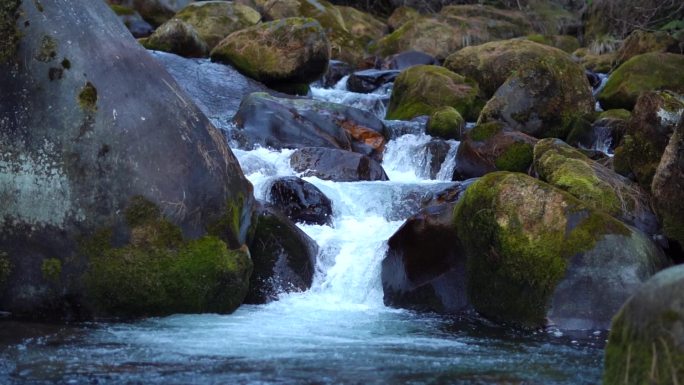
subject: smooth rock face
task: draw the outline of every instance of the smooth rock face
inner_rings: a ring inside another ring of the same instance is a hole
[[[467,270],[469,299],[477,311],[487,318],[528,328],[542,327],[550,323],[561,329],[606,329],[612,316],[626,299],[638,289],[643,282],[656,272],[670,264],[659,248],[646,236],[637,230],[627,226],[601,211],[591,209],[569,194],[521,173],[496,172],[485,175],[469,187],[454,211],[454,224],[468,257]]]
[[[684,265],[679,265],[660,272],[647,281],[625,304],[615,317],[611,326],[611,331],[605,353],[605,369],[603,381],[604,385],[633,384],[654,384],[661,385],[677,383],[674,380],[684,378],[684,301],[681,296],[684,291]]]
[[[0,217],[4,222],[0,236],[0,248],[12,263],[13,268],[0,299],[0,307],[17,315],[41,317],[40,309],[51,308],[50,313],[67,315],[88,309],[82,299],[89,294],[77,282],[90,256],[81,246],[97,232],[105,231],[112,235],[99,245],[114,248],[127,245],[132,237],[130,224],[123,216],[134,197],[144,197],[187,239],[196,239],[207,234],[207,228],[225,244],[212,243],[217,247],[236,248],[245,243],[251,217],[253,197],[251,184],[245,179],[222,134],[216,130],[171,77],[132,37],[103,1],[73,0],[68,8],[60,1],[44,0],[40,11],[31,1],[23,2],[19,26],[21,34],[17,55],[1,64],[0,88],[4,91],[0,107],[0,190],[4,203],[0,208]],[[62,279],[54,291],[40,270],[46,259],[56,259],[61,265]]]
[[[332,203],[316,186],[297,177],[283,177],[274,181],[270,188],[269,200],[277,209],[293,221],[307,224],[328,225],[332,223]]]
[[[254,265],[254,272],[250,279],[249,293],[245,299],[246,303],[258,304],[270,302],[277,299],[280,294],[291,292],[305,291],[310,288],[312,284],[318,250],[316,242],[307,235],[283,215],[268,206],[257,211],[257,224],[253,240],[250,245],[251,255]]]
[[[301,176],[315,176],[321,179],[339,182],[388,180],[386,173],[380,164],[368,156],[343,150],[318,147],[307,147],[296,150],[290,157],[290,164],[296,172],[304,173]]]
[[[379,160],[385,145],[385,128],[383,122],[370,113],[338,104],[307,99],[283,98],[272,97],[264,93],[255,93],[244,99],[234,119],[237,129],[232,133],[242,148],[251,148],[257,145],[277,148],[326,147],[353,151],[365,154]]]
[[[322,77],[326,72],[330,55],[330,46],[324,30],[316,20],[309,18],[288,18],[271,22],[263,23],[233,33],[221,41],[211,52],[212,61],[230,64],[244,74],[254,79],[271,85],[283,83],[310,83]]]
[[[181,9],[174,17],[191,24],[198,32],[200,36],[206,43],[210,51],[214,48],[220,41],[233,32],[249,27],[258,23],[261,19],[261,15],[255,10],[247,6],[230,1],[202,1],[188,4],[185,8]]]
[[[207,45],[199,36],[196,30],[189,24],[178,19],[171,19],[155,30],[153,34],[142,42],[143,46],[148,49],[157,50],[173,53],[185,57],[207,57],[209,52]]]
[[[659,164],[654,177],[651,189],[656,210],[662,221],[664,233],[667,237],[674,240],[684,249],[684,118],[680,118],[680,123],[672,135]]]

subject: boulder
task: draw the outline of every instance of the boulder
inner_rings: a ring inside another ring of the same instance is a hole
[[[335,6],[339,12],[346,28],[352,36],[360,41],[364,46],[372,41],[378,40],[388,32],[388,27],[385,23],[368,13],[346,6]]]
[[[402,70],[419,65],[440,65],[439,61],[433,56],[423,52],[412,50],[406,51],[393,55],[392,55],[385,60],[382,66],[384,68],[392,70]]]
[[[395,81],[387,112],[386,118],[396,120],[408,120],[421,115],[429,115],[444,106],[450,106],[454,108],[467,120],[472,120],[478,115],[482,102],[479,89],[476,83],[465,77],[439,66],[422,65],[409,68],[401,72]]]
[[[236,127],[233,134],[242,148],[251,148],[257,145],[275,148],[326,147],[360,152],[380,160],[384,149],[386,133],[384,123],[371,113],[339,104],[308,99],[280,98],[263,93],[254,93],[245,98],[234,118]]]
[[[459,112],[454,108],[450,106],[445,106],[433,112],[430,116],[426,126],[426,133],[432,136],[444,139],[449,139],[460,140],[464,133],[465,127],[465,121]]]
[[[495,172],[486,175],[470,185],[454,211],[454,224],[467,258],[468,295],[471,303],[480,314],[490,319],[524,328],[537,328],[552,324],[562,330],[607,329],[614,314],[629,296],[636,292],[642,283],[659,270],[670,265],[661,250],[643,233],[622,223],[600,210],[593,210],[568,193],[521,173]]]
[[[580,67],[572,61],[570,55],[558,49],[527,40],[516,39],[512,40],[497,41],[464,48],[450,55],[444,63],[445,67],[452,71],[473,79],[477,82],[487,98],[492,97],[497,90],[510,76],[523,69],[530,68],[544,68],[558,71],[548,80],[554,84],[561,82],[568,83],[561,88],[564,94],[576,94],[585,98],[587,93],[588,84]]]
[[[568,53],[572,53],[580,48],[580,43],[576,36],[562,35],[550,35],[534,34],[524,37],[528,40],[532,41],[557,48]]]
[[[504,9],[486,5],[478,4],[461,4],[459,5],[448,5],[441,8],[439,14],[447,19],[449,23],[457,27],[460,32],[465,34],[463,36],[465,46],[474,45],[496,40],[509,39],[514,37],[523,36],[532,31],[529,19],[523,12],[515,9]]]
[[[325,74],[320,80],[321,85],[325,88],[332,88],[344,77],[351,74],[352,70],[351,66],[347,63],[337,60],[329,60],[328,68]]]
[[[171,19],[163,24],[149,37],[142,41],[142,45],[147,49],[163,51],[173,53],[185,57],[206,57],[209,53],[207,45],[199,36],[193,26],[178,19]]]
[[[410,7],[404,6],[396,7],[388,18],[387,23],[391,31],[397,30],[398,29],[409,20],[420,17],[420,13],[416,10]]]
[[[466,288],[466,257],[460,246],[456,230],[451,222],[454,203],[447,203],[424,209],[409,218],[388,240],[388,250],[382,262],[381,278],[384,296],[384,302],[387,306],[442,313],[457,313],[468,308],[469,304]]]
[[[447,55],[463,46],[461,35],[457,34],[457,30],[443,18],[420,16],[415,18],[410,19],[390,34],[385,36],[370,46],[369,50],[373,53],[381,57],[385,57],[409,50],[415,50],[423,52],[435,57],[439,60],[443,60]]]
[[[249,291],[244,303],[261,304],[277,300],[280,294],[305,291],[311,287],[315,270],[318,247],[315,241],[308,236],[293,223],[280,213],[267,206],[259,209],[256,213],[257,223],[253,239],[249,246],[254,267],[254,271],[250,279]]]
[[[282,177],[274,181],[269,188],[269,200],[273,205],[277,209],[293,221],[307,224],[328,225],[332,224],[332,204],[329,198],[314,185],[297,177]]]
[[[684,66],[684,56],[670,53],[648,53],[633,57],[617,68],[610,76],[604,88],[598,95],[598,99],[604,109],[612,109],[621,108],[631,110],[633,109],[639,96],[645,91],[668,90],[682,94],[684,93],[684,74],[681,70]]]
[[[117,15],[134,37],[139,38],[146,37],[152,34],[154,30],[154,27],[144,20],[138,12],[131,8],[125,6],[114,4],[110,4],[110,7]]]
[[[199,35],[206,43],[210,51],[227,36],[233,32],[255,25],[261,20],[261,15],[256,11],[250,7],[230,1],[202,1],[200,2],[192,2],[178,12],[174,17],[186,22],[194,27],[197,31]]]
[[[308,84],[320,78],[326,73],[328,64],[330,47],[325,34],[319,23],[310,18],[288,18],[270,22],[262,23],[233,33],[220,42],[211,52],[211,61],[229,64],[245,75],[269,85],[275,85],[291,83]]]
[[[661,219],[665,236],[677,242],[684,250],[684,118],[680,118],[679,124],[672,135],[664,151],[654,176],[651,188],[656,211]]]
[[[655,234],[658,229],[658,222],[651,209],[650,196],[635,183],[597,162],[590,159],[581,152],[558,139],[542,139],[534,146],[534,168],[541,179],[554,186],[568,192],[593,209],[602,210],[648,234]]]
[[[22,26],[17,41],[16,51],[0,60],[0,87],[4,92],[0,104],[0,194],[5,198],[0,213],[4,225],[0,231],[0,248],[12,267],[0,299],[0,307],[16,316],[40,318],[49,317],[130,316],[204,311],[231,312],[240,304],[246,292],[251,265],[246,250],[236,251],[247,241],[253,202],[252,187],[243,175],[221,132],[217,131],[172,78],[129,33],[103,1],[73,0],[67,8],[61,1],[43,0],[38,10],[36,2],[22,2],[16,25]],[[167,264],[154,265],[157,256]]]
[[[343,150],[319,147],[305,147],[297,150],[290,156],[290,165],[297,172],[302,173],[302,177],[314,176],[324,180],[330,180],[339,182],[389,180],[381,165],[376,161],[365,155]]]
[[[642,30],[634,30],[622,43],[616,53],[616,64],[619,65],[627,61],[633,57],[642,54],[654,52],[668,52],[679,53],[679,42],[665,31],[660,31],[650,32]]]
[[[594,111],[595,105],[590,86],[582,69],[565,55],[560,55],[557,51],[555,56],[548,56],[538,63],[529,63],[520,67],[506,79],[483,108],[478,119],[479,124],[490,122],[501,122],[510,128],[538,138],[551,137],[566,138],[570,132],[575,121]]]
[[[653,177],[669,139],[684,112],[684,100],[678,95],[667,92],[645,92],[638,98],[624,137],[619,146],[615,149],[614,168],[620,174],[633,177],[645,190],[650,190]]]
[[[482,176],[493,171],[510,171],[526,173],[532,164],[533,158],[533,148],[537,140],[523,133],[509,130],[499,123],[488,123],[478,125],[465,135],[457,151],[453,180],[464,180]]]
[[[385,70],[370,69],[366,70],[358,71],[352,73],[347,80],[347,89],[350,91],[360,93],[369,93],[374,91],[385,84],[393,82],[399,74],[400,70]]]
[[[682,304],[682,294],[684,290],[684,264],[661,271],[645,283],[623,306],[613,320],[605,353],[603,385],[642,384],[664,385],[677,383],[677,379],[684,378],[684,308]]]

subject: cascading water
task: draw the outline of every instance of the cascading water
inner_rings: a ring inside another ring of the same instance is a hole
[[[412,133],[398,136],[387,144],[383,165],[391,181],[337,183],[306,177],[333,201],[333,226],[299,225],[320,247],[313,287],[306,292],[283,294],[277,301],[264,305],[243,305],[232,315],[180,315],[131,323],[99,324],[26,332],[31,336],[0,351],[0,384],[33,383],[258,384],[396,384],[457,383],[596,384],[600,376],[602,335],[579,343],[566,336],[543,333],[522,336],[496,327],[470,323],[451,318],[388,308],[383,305],[380,268],[386,249],[386,241],[407,218],[418,210],[424,200],[450,185],[457,142],[449,142],[448,162],[441,165],[435,181],[428,178],[431,159],[424,147],[432,138],[424,134]],[[267,200],[268,187],[275,177],[297,175],[288,164],[291,150],[275,151],[257,149],[252,151],[234,150],[246,174],[254,186],[257,199]],[[352,104],[359,96],[347,95]],[[319,98],[326,93],[314,89]]]

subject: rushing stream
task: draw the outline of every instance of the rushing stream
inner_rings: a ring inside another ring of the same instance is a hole
[[[67,326],[0,322],[0,384],[401,384],[597,384],[600,380],[605,333],[591,331],[579,336],[570,336],[554,331],[520,334],[479,321],[432,315],[388,308],[383,305],[380,269],[388,238],[432,194],[449,186],[453,162],[445,162],[435,180],[428,180],[430,159],[422,146],[430,140],[429,136],[414,133],[397,137],[387,145],[383,165],[391,181],[338,183],[306,177],[333,201],[334,226],[300,225],[302,229],[318,243],[320,250],[312,289],[306,292],[282,295],[280,300],[266,305],[244,305],[231,315],[178,315],[129,323],[71,325]],[[267,188],[275,176],[297,175],[289,166],[289,151],[257,150],[234,150],[259,199],[267,199]],[[314,91],[316,97],[337,100],[381,113],[381,100],[367,95],[368,104],[340,89]],[[458,144],[450,141],[451,151],[447,159],[452,159]]]

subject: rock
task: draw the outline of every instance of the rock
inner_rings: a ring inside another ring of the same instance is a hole
[[[604,151],[614,152],[615,147],[622,139],[626,131],[631,115],[629,111],[622,109],[610,110],[595,114],[587,115],[585,119],[581,119],[577,121],[567,138],[566,142],[572,146],[590,149],[597,149]]]
[[[440,10],[439,14],[447,18],[450,23],[458,27],[461,32],[465,32],[464,38],[466,46],[473,44],[478,44],[496,40],[509,39],[514,37],[523,36],[531,32],[531,26],[527,16],[523,13],[517,10],[511,9],[504,9],[486,5],[476,4],[463,4],[459,5],[447,5]]]
[[[453,177],[454,180],[464,180],[481,176],[498,170],[520,172],[526,173],[533,161],[533,148],[537,140],[523,133],[506,129],[500,123],[488,123],[478,125],[465,135],[459,146],[456,156],[456,164]]]
[[[473,79],[477,82],[487,98],[492,97],[499,87],[515,73],[528,68],[546,68],[560,72],[550,77],[554,84],[559,81],[568,82],[567,89],[563,87],[563,94],[575,94],[580,95],[584,98],[588,91],[584,89],[589,87],[582,70],[572,60],[568,54],[558,49],[526,40],[519,40],[515,39],[486,43],[481,45],[466,47],[450,55],[444,63],[445,67],[452,71]]]
[[[457,34],[456,28],[455,28],[442,18],[421,16],[409,20],[400,27],[390,34],[385,36],[370,46],[369,50],[373,53],[381,57],[385,57],[402,52],[410,50],[415,50],[423,52],[442,60],[452,52],[463,46],[461,35]]]
[[[388,27],[385,23],[368,13],[360,11],[354,8],[346,6],[335,6],[340,13],[344,22],[345,27],[354,38],[358,39],[361,43],[365,45],[372,41],[377,40],[383,36],[388,32]]]
[[[421,115],[429,115],[441,107],[450,106],[454,108],[467,120],[472,120],[478,114],[482,102],[479,89],[476,83],[465,77],[441,67],[435,66],[422,65],[412,67],[402,71],[395,81],[387,113],[386,118],[396,120],[408,120]]]
[[[34,2],[23,2],[17,23],[23,26],[16,53],[0,63],[0,87],[4,92],[0,104],[0,193],[4,198],[0,216],[5,224],[0,231],[0,250],[14,266],[0,300],[0,307],[18,316],[37,318],[53,317],[126,316],[210,311],[231,312],[241,303],[248,286],[242,279],[252,270],[246,250],[234,251],[247,241],[253,202],[252,188],[221,134],[217,131],[166,71],[133,38],[103,1],[72,0],[67,8],[62,1],[42,0],[39,11]],[[160,265],[149,270],[152,255],[174,260],[165,271]],[[188,275],[179,275],[177,269],[187,269]]]
[[[243,29],[230,35],[214,48],[211,52],[211,61],[229,64],[245,75],[269,85],[288,83],[310,83],[320,78],[326,73],[329,57],[329,44],[325,34],[319,23],[310,18],[287,18],[272,22],[262,23],[255,26]]]
[[[540,178],[554,186],[568,192],[593,209],[602,210],[648,234],[655,234],[658,229],[658,223],[650,207],[650,196],[635,183],[594,161],[590,159],[579,151],[560,140],[550,138],[541,140],[534,146],[534,167]]]
[[[257,145],[277,148],[323,147],[356,151],[373,157],[380,160],[384,149],[386,133],[384,123],[371,113],[339,104],[308,99],[279,98],[263,93],[254,93],[245,98],[234,118],[236,128],[233,133],[241,148],[251,148]]]
[[[584,48],[580,48],[573,53],[573,56],[577,58],[579,62],[585,69],[599,73],[610,73],[614,67],[616,56],[615,52],[611,52],[602,54],[595,54]]]
[[[186,22],[194,27],[205,42],[210,51],[227,36],[234,32],[257,24],[261,19],[261,15],[253,9],[244,5],[229,1],[202,1],[188,4],[185,8],[181,9],[174,17]]]
[[[332,202],[316,186],[297,177],[282,177],[273,182],[269,191],[269,201],[281,212],[294,222],[299,222],[307,224],[328,225],[332,224]]]
[[[404,6],[398,6],[392,13],[388,18],[387,23],[391,31],[399,29],[402,25],[411,20],[420,17],[420,13],[416,10],[410,7]]]
[[[297,150],[290,156],[290,165],[297,172],[302,173],[302,177],[314,176],[324,180],[330,180],[338,182],[365,181],[388,180],[388,177],[380,164],[368,156],[343,150],[318,147],[305,147]]]
[[[185,57],[207,57],[209,52],[207,45],[199,36],[197,32],[192,25],[177,19],[171,19],[162,25],[148,38],[142,43],[145,48],[173,53]]]
[[[576,36],[562,35],[550,35],[535,34],[526,36],[526,39],[537,43],[546,45],[554,47],[562,50],[568,53],[572,53],[579,49],[580,45],[579,41]]]
[[[589,3],[584,15],[585,21],[585,40],[590,41],[601,36],[612,36],[621,40],[634,30],[640,29],[647,30],[656,30],[670,21],[680,20],[684,18],[684,10],[679,2],[675,1],[645,0],[626,0],[620,2],[619,7],[608,1],[599,1]]]
[[[394,70],[402,70],[419,65],[439,65],[438,59],[426,53],[413,50],[405,51],[391,56],[386,59],[383,65],[383,68]]]
[[[451,222],[454,203],[448,203],[425,209],[409,218],[388,240],[388,250],[382,262],[381,277],[384,295],[384,303],[388,306],[442,313],[457,313],[468,308],[469,304],[466,289],[466,256],[461,249],[456,230]]]
[[[684,126],[684,118],[680,118],[679,125],[674,131],[664,151],[654,176],[651,188],[656,211],[661,219],[665,236],[677,242],[684,250]]]
[[[187,4],[192,0],[107,0],[113,7],[130,9],[135,11],[141,15],[144,20],[156,28],[173,17],[176,11]]]
[[[352,74],[352,69],[350,65],[344,62],[336,60],[330,60],[329,62],[327,71],[323,77],[320,81],[324,88],[331,88],[335,86],[343,77]]]
[[[145,21],[139,13],[133,9],[128,7],[114,4],[110,4],[110,8],[114,11],[135,38],[147,37],[153,33],[154,29],[149,23]]]
[[[598,95],[598,99],[604,109],[612,109],[623,108],[629,110],[633,109],[640,94],[645,91],[668,90],[682,94],[684,93],[684,74],[681,70],[684,66],[684,55],[680,55],[668,53],[649,53],[635,56],[617,68],[610,76],[604,88]]]
[[[458,111],[454,107],[447,106],[439,109],[432,113],[427,123],[426,130],[427,134],[436,137],[447,139],[461,140],[465,129],[465,121]]]
[[[634,30],[622,43],[616,54],[616,64],[619,65],[627,61],[633,57],[641,54],[657,52],[670,52],[677,53],[679,42],[665,31],[659,31],[651,32],[640,30]]]
[[[444,163],[451,148],[451,146],[446,141],[442,140],[432,140],[424,145],[424,150],[429,156],[429,173],[428,177],[431,179],[436,179],[438,174],[441,169],[442,164]]]
[[[358,71],[352,73],[347,80],[347,89],[350,91],[360,93],[369,93],[374,91],[383,85],[394,81],[401,71],[395,70],[383,70],[370,69],[366,70]]]
[[[607,385],[628,384],[649,384],[660,385],[677,383],[677,378],[684,378],[684,311],[682,305],[681,295],[684,290],[684,266],[680,265],[661,271],[649,280],[627,301],[614,318],[605,353],[605,367],[603,383]]]
[[[620,174],[633,177],[644,189],[649,190],[656,170],[669,138],[684,112],[684,101],[680,96],[667,92],[644,92],[637,101],[625,135],[619,146],[615,149],[614,168]]]
[[[537,328],[551,324],[562,330],[591,330],[608,328],[613,315],[630,295],[636,292],[642,283],[657,271],[669,264],[662,252],[649,238],[639,231],[623,224],[602,211],[590,209],[570,194],[521,173],[496,172],[485,175],[468,188],[454,211],[454,224],[468,259],[467,268],[469,301],[480,314],[493,320],[526,328]]]
[[[318,250],[317,243],[281,214],[269,207],[259,209],[257,213],[257,224],[253,240],[250,245],[254,267],[254,272],[250,279],[249,292],[244,303],[261,304],[277,300],[280,294],[304,291],[310,288],[313,280]]]

